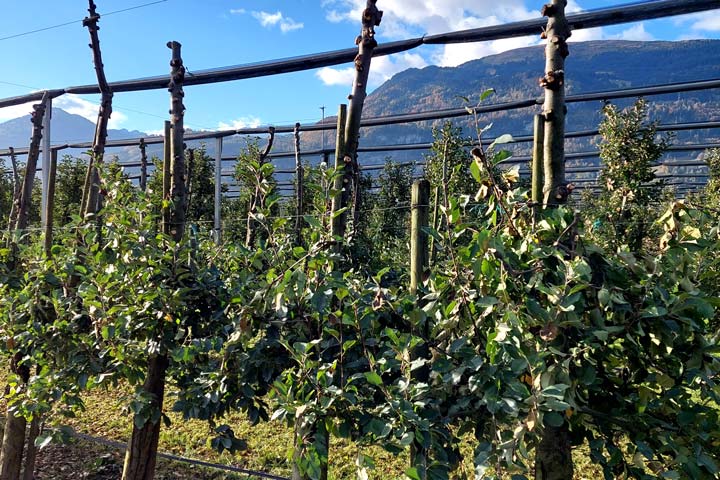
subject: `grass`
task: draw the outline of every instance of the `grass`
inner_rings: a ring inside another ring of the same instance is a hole
[[[246,440],[248,448],[242,452],[218,454],[209,447],[209,439],[212,433],[205,422],[194,420],[184,421],[178,413],[171,412],[172,396],[166,400],[165,407],[172,422],[170,427],[163,426],[160,436],[159,451],[212,462],[289,477],[291,473],[289,459],[292,446],[292,429],[279,422],[261,423],[254,426],[238,412],[225,420],[234,430],[237,436]],[[76,418],[58,419],[80,432],[125,443],[131,434],[132,417],[122,414],[121,398],[130,391],[122,388],[117,390],[97,390],[86,393],[85,399],[86,411],[79,412]],[[377,447],[359,447],[351,442],[341,439],[333,439],[331,444],[330,467],[330,480],[356,478],[355,461],[359,452],[374,458],[375,468],[368,470],[369,479],[385,479],[404,478],[403,472],[407,467],[409,459],[407,454],[393,455]],[[201,469],[192,470],[195,476],[185,477],[189,467],[178,462],[160,461],[157,478],[202,478],[224,479],[247,478],[243,476],[221,474]],[[601,470],[589,462],[587,448],[580,448],[575,451],[576,476],[578,480],[602,478]],[[461,467],[457,478],[473,478],[472,453],[473,445],[469,439],[462,446],[462,452],[467,460]]]
[[[254,426],[240,413],[234,413],[225,419],[237,436],[247,441],[247,449],[233,454],[226,452],[219,454],[208,445],[212,432],[207,423],[196,420],[185,421],[171,408],[174,398],[171,392],[166,399],[164,408],[171,421],[171,426],[160,428],[159,452],[288,477],[291,473],[290,458],[292,445],[292,429],[281,422],[260,423]],[[39,453],[37,479],[72,480],[79,478],[106,480],[119,478],[124,454],[121,450],[80,440],[73,440],[69,444],[48,446]],[[111,389],[96,389],[84,393],[85,409],[78,412],[74,418],[54,417],[48,420],[47,424],[68,425],[77,432],[118,442],[125,443],[131,435],[132,416],[123,412],[123,400],[132,390],[126,385]],[[393,455],[378,447],[360,447],[347,440],[332,438],[331,444],[329,480],[357,478],[355,462],[359,452],[374,458],[375,467],[368,470],[368,479],[400,479],[409,462],[409,454]],[[156,480],[234,480],[250,478],[245,475],[229,473],[159,458]],[[574,450],[574,458],[577,480],[595,480],[602,477],[601,470],[590,462],[587,446]],[[465,460],[453,478],[473,478],[472,453],[474,446],[470,436],[460,447]],[[5,383],[5,362],[0,362],[0,383]],[[4,412],[5,404],[0,400],[0,407]]]

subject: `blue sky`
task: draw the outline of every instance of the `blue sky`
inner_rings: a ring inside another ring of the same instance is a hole
[[[112,81],[169,73],[169,39],[183,43],[183,58],[190,73],[195,70],[255,62],[352,47],[359,32],[359,14],[365,0],[165,0],[148,6],[101,17],[100,37],[107,77]],[[3,67],[0,77],[0,98],[25,94],[37,89],[96,83],[87,31],[79,21],[88,13],[86,0],[3,0],[0,51]],[[326,115],[332,115],[349,94],[352,72],[350,65],[262,78],[186,88],[186,126],[197,130],[273,124],[310,123],[321,119],[321,106],[326,106]],[[386,12],[377,33],[381,42],[422,35],[495,24],[537,17],[543,2],[534,0],[378,0],[378,7]],[[503,50],[538,43],[538,37],[440,47],[425,46],[410,52],[373,60],[371,89],[403,69],[431,65],[451,66]],[[720,10],[707,13],[574,33],[573,40],[620,38],[638,40],[670,40],[720,37]],[[169,106],[166,90],[116,94],[111,127],[133,129],[151,132],[160,130]],[[65,96],[55,100],[55,106],[94,120],[99,96]],[[148,0],[96,0],[100,15],[152,2]],[[623,1],[570,0],[569,10],[591,9],[632,2]],[[29,105],[0,109],[0,122],[29,113]],[[68,25],[13,38],[1,38],[73,21]],[[90,139],[53,139],[53,143]]]

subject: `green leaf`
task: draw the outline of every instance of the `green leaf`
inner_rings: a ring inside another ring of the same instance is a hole
[[[411,467],[405,470],[405,475],[409,478],[413,480],[422,480],[422,479],[416,467]]]
[[[372,372],[365,372],[364,375],[367,381],[371,384],[377,386],[381,386],[383,383],[382,378],[377,373],[370,371]]]
[[[515,141],[512,135],[508,134],[503,134],[495,139],[488,148],[493,150],[496,145],[511,143]]]
[[[480,100],[481,102],[485,100],[490,96],[495,93],[495,89],[493,88],[488,88],[490,89],[486,89],[480,96]]]
[[[563,417],[559,414],[555,412],[550,412],[544,414],[543,418],[544,424],[548,425],[552,427],[559,427],[563,425],[564,421]]]
[[[303,217],[306,223],[312,227],[316,229],[323,229],[322,225],[316,216],[308,215],[304,215]]]

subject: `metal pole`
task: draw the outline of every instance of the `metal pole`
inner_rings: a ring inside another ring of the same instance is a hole
[[[216,244],[220,244],[221,240],[221,178],[222,156],[223,140],[221,136],[216,139],[215,175],[215,187],[214,210],[214,218],[215,240]]]
[[[48,199],[49,181],[49,175],[52,156],[51,147],[51,128],[52,106],[52,98],[48,96],[45,107],[46,107],[45,115],[43,119],[43,145],[42,149],[43,155],[42,161],[41,184],[41,223],[44,228],[46,225],[46,208]]]
[[[325,148],[325,129],[321,130],[321,137],[322,139],[321,144],[323,152],[324,152]],[[321,106],[320,108],[322,112],[322,119],[321,123],[324,127],[325,113],[325,106]]]

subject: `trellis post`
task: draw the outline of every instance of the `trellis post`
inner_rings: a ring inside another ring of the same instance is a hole
[[[222,161],[223,139],[222,137],[217,137],[216,140],[215,170],[214,201],[214,225],[215,241],[218,246],[221,242],[222,237],[221,228],[221,196],[222,192],[221,188],[222,168]]]
[[[295,166],[296,174],[296,215],[295,230],[297,242],[299,243],[301,238],[301,232],[304,221],[303,219],[304,205],[304,171],[300,151],[300,123],[296,123],[294,129]]]
[[[426,179],[414,181],[412,186],[411,197],[410,265],[410,293],[417,294],[428,266],[429,258],[428,248],[429,244],[427,231],[429,216],[430,184]],[[415,441],[411,445],[411,466],[416,468],[419,476],[423,480],[427,478],[428,459],[426,450],[419,442]],[[425,340],[421,345],[412,350],[412,359],[429,358],[429,350],[426,343],[428,339],[427,322],[421,325],[413,325],[414,333]],[[423,367],[413,370],[412,377],[414,381],[426,383],[429,378],[429,370]],[[422,307],[419,299],[417,307]]]
[[[345,232],[347,217],[347,211],[340,211],[347,206],[347,200],[349,197],[349,190],[350,186],[349,179],[344,173],[346,169],[343,149],[344,147],[344,136],[347,113],[347,104],[341,104],[338,109],[336,137],[335,160],[335,175],[333,188],[334,192],[331,204],[331,237],[343,237]]]
[[[49,187],[50,183],[49,176],[50,164],[52,163],[51,136],[52,99],[49,95],[45,103],[45,114],[43,118],[43,145],[42,149],[43,153],[42,162],[41,187],[41,223],[44,227],[47,221],[46,212],[46,208],[49,196]]]

